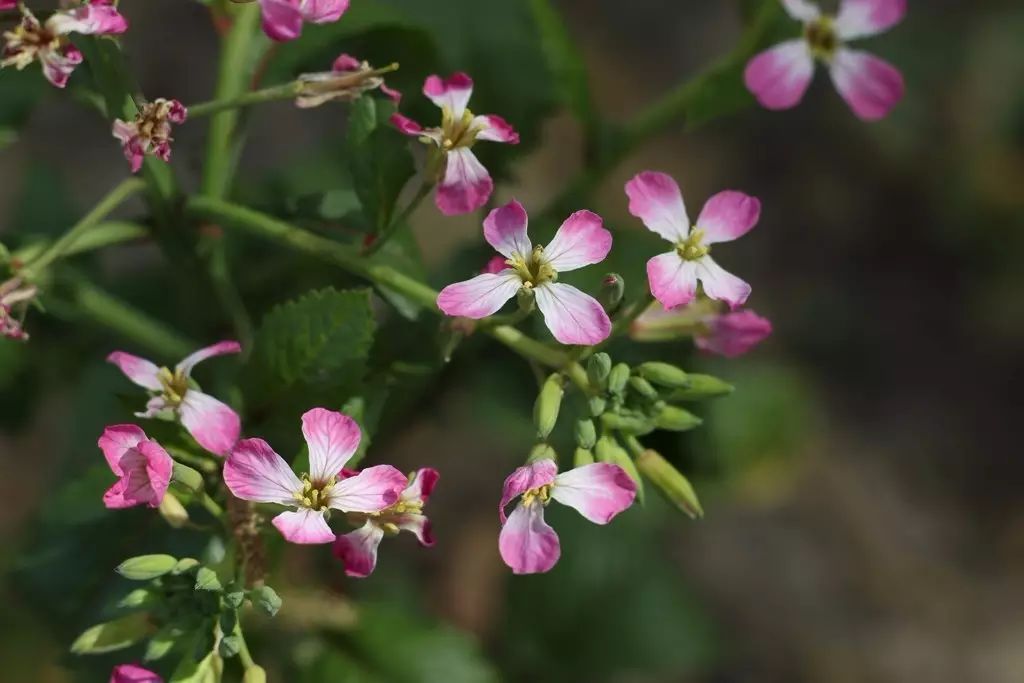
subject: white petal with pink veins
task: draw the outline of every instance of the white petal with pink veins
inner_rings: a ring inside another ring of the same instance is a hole
[[[232,449],[238,439],[241,427],[239,416],[230,407],[209,395],[191,388],[186,394],[179,408],[180,421],[185,428],[202,447],[214,454],[224,456]]]
[[[398,500],[407,483],[407,477],[394,467],[387,465],[380,465],[363,469],[358,475],[341,480],[328,494],[328,505],[332,508],[348,512],[374,513],[390,506]]]
[[[748,89],[764,107],[773,110],[782,110],[794,107],[801,101],[811,82],[814,70],[814,62],[808,43],[802,38],[784,42],[757,55],[747,65],[744,75],[745,84]]]
[[[609,463],[594,463],[567,471],[558,475],[551,490],[552,498],[562,504],[573,508],[590,521],[599,524],[606,524],[618,514],[632,505],[636,494],[636,485],[620,466]]]
[[[323,512],[308,509],[284,512],[273,518],[272,523],[281,533],[287,541],[298,544],[323,544],[330,543],[335,540],[335,535],[327,523]]]
[[[840,9],[835,21],[835,29],[839,37],[843,40],[851,40],[876,35],[887,30],[901,21],[905,16],[907,9],[907,0],[841,0]]]
[[[504,562],[517,574],[530,574],[547,572],[556,564],[560,556],[560,544],[557,534],[544,520],[544,509],[542,505],[535,503],[528,506],[520,504],[512,513],[499,534],[499,552]]]
[[[652,294],[662,305],[666,309],[670,309],[690,303],[696,295],[697,275],[695,262],[683,260],[675,250],[652,258],[647,262],[647,272],[650,289]]]
[[[287,505],[294,505],[296,501],[295,494],[303,490],[302,483],[285,460],[274,451],[270,445],[262,439],[253,438],[239,441],[228,456],[223,469],[223,477],[228,488],[236,497],[249,501]]]
[[[241,346],[237,341],[229,340],[225,340],[198,350],[194,352],[181,361],[176,367],[177,371],[189,376],[195,365],[205,360],[219,355],[241,353]]]
[[[683,198],[678,185],[672,177],[660,172],[645,171],[632,178],[625,186],[625,191],[629,199],[629,212],[641,220],[648,229],[674,244],[688,237],[690,225]]]
[[[592,265],[603,261],[611,250],[612,234],[604,228],[601,217],[589,211],[583,210],[574,213],[565,220],[544,250],[544,257],[557,272],[571,271],[588,265]]]
[[[149,360],[120,351],[116,351],[107,356],[107,361],[117,366],[133,383],[144,388],[156,391],[162,390],[162,385],[158,378],[159,368]]]
[[[746,301],[751,292],[751,287],[746,282],[726,271],[708,255],[695,262],[697,275],[701,282],[705,294],[710,298],[727,302],[733,308],[740,306]]]
[[[609,336],[611,329],[610,319],[601,304],[591,296],[568,284],[553,282],[545,282],[534,289],[537,304],[551,333],[560,343],[568,345],[593,345],[602,342]]]
[[[343,562],[345,574],[351,577],[364,578],[370,575],[374,570],[376,565],[379,545],[384,535],[383,529],[368,520],[363,526],[347,534],[336,537],[332,551],[335,556]]]
[[[902,98],[905,90],[904,81],[901,72],[883,60],[865,52],[846,49],[841,49],[836,53],[831,66],[830,73],[837,90],[858,117],[866,121],[874,121],[884,118]]]
[[[704,231],[703,244],[711,244],[735,240],[750,231],[759,220],[762,205],[758,199],[740,192],[730,190],[718,193],[709,199],[697,220],[696,227]]]
[[[449,316],[458,316],[476,319],[484,318],[500,310],[505,303],[515,296],[522,286],[522,278],[513,270],[507,269],[495,274],[486,273],[466,281],[449,285],[440,292],[437,301],[438,308]]]
[[[483,222],[485,240],[497,251],[506,258],[512,258],[517,255],[527,259],[532,253],[532,244],[528,234],[528,216],[524,207],[517,200],[513,200],[508,203],[491,211]]]
[[[361,439],[361,433],[359,427],[353,419],[339,412],[327,410],[323,408],[315,408],[302,415],[302,431],[308,447],[310,468],[310,478],[316,484],[324,483],[338,475],[357,449]]]
[[[462,117],[473,91],[473,81],[466,73],[458,72],[444,79],[436,75],[429,76],[424,83],[423,92],[437,107],[449,109],[456,120]]]

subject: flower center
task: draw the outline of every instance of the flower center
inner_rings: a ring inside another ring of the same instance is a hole
[[[183,401],[189,387],[189,381],[187,376],[183,372],[173,371],[166,367],[162,367],[158,372],[157,377],[162,386],[164,397],[172,406],[177,406]]]
[[[314,511],[322,511],[327,509],[331,491],[337,483],[337,477],[332,477],[325,482],[313,482],[308,474],[302,475],[303,488],[293,494],[293,496],[301,507],[305,507]]]
[[[3,50],[3,58],[0,62],[0,66],[13,66],[19,69],[23,69],[33,62],[42,51],[58,51],[63,45],[61,37],[50,32],[46,27],[33,17],[25,16],[19,25],[12,30],[3,34],[6,44]]]
[[[701,243],[705,235],[705,231],[698,229],[694,229],[685,240],[679,242],[676,247],[676,251],[683,260],[692,261],[698,260],[710,253],[711,247]]]
[[[525,257],[517,253],[505,263],[514,269],[523,281],[525,287],[530,288],[551,281],[556,281],[558,276],[557,272],[550,264],[544,256],[544,249],[542,245],[535,245],[529,257]]]
[[[460,119],[456,119],[448,106],[442,109],[442,148],[447,151],[462,147],[471,147],[480,131],[480,129],[473,126],[474,114],[467,108]]]
[[[522,495],[522,504],[526,506],[530,506],[534,504],[538,504],[547,505],[551,497],[551,484],[547,484],[536,488],[528,490]]]
[[[834,20],[827,16],[823,16],[818,19],[806,24],[804,34],[806,40],[815,58],[825,61],[830,61],[839,45],[839,39],[834,27]]]

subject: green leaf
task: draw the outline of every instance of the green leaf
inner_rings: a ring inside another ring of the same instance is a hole
[[[148,581],[163,575],[173,570],[178,561],[175,557],[164,554],[152,554],[133,557],[126,560],[117,567],[116,571],[127,579],[137,581]]]
[[[406,183],[415,173],[415,166],[406,140],[392,129],[387,120],[396,108],[392,103],[365,95],[352,103],[348,131],[348,158],[355,191],[360,200],[366,220],[380,232],[386,230],[393,220],[396,201]]]
[[[584,59],[571,38],[564,22],[550,0],[528,0],[528,4],[539,33],[541,47],[549,69],[552,74],[556,93],[582,123],[590,127],[597,115],[592,98]]]
[[[222,590],[222,585],[215,571],[207,567],[200,567],[196,574],[195,590],[214,591],[218,591]]]
[[[144,656],[145,661],[153,661],[161,659],[171,651],[183,636],[182,630],[178,627],[174,626],[168,626],[159,630],[150,638]]]
[[[7,129],[12,133],[27,121],[31,112],[43,94],[47,92],[47,85],[37,66],[20,72],[13,69],[0,69],[0,129]]]
[[[100,654],[122,649],[128,647],[142,639],[149,631],[149,623],[148,616],[144,613],[136,613],[121,618],[92,626],[76,638],[71,647],[71,652],[77,654]]]
[[[211,652],[200,661],[196,661],[190,657],[183,659],[171,677],[169,683],[220,683],[223,670],[223,661],[215,652]]]

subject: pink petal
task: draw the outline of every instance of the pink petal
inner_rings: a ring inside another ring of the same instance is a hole
[[[532,244],[528,236],[528,215],[522,204],[512,199],[509,203],[494,209],[488,214],[483,223],[485,240],[504,257],[509,258],[516,256],[529,257],[532,251]]]
[[[835,21],[835,29],[839,37],[844,40],[851,40],[875,35],[885,31],[901,21],[905,16],[907,9],[907,0],[841,0],[839,13]]]
[[[513,499],[529,490],[550,484],[554,481],[557,474],[557,465],[553,460],[545,459],[518,468],[509,475],[504,482],[502,496],[499,505],[499,517],[502,523],[506,522],[505,509]]]
[[[439,479],[439,472],[433,468],[420,468],[415,474],[413,479],[401,493],[400,499],[404,501],[410,501],[425,504],[428,500]]]
[[[513,271],[508,269],[496,274],[482,274],[466,281],[449,285],[442,290],[438,296],[437,303],[439,309],[449,316],[458,316],[478,319],[486,317],[498,311],[509,300],[514,297],[522,286],[522,279]]]
[[[159,506],[164,497],[170,481],[174,461],[156,441],[144,440],[139,442],[135,448],[129,449],[122,455],[119,464],[121,475],[120,481],[104,494],[103,500],[106,507],[114,509],[143,505],[155,508]]]
[[[813,76],[814,66],[813,58],[805,39],[796,39],[784,42],[757,55],[747,65],[744,75],[744,79],[747,89],[755,96],[762,106],[771,110],[782,110],[794,107],[801,101],[809,86]]]
[[[604,228],[601,217],[589,211],[581,210],[570,215],[559,228],[549,244],[545,248],[544,255],[552,267],[559,272],[569,271],[603,261],[611,249],[612,243],[612,234]]]
[[[303,17],[299,5],[299,0],[259,0],[262,14],[262,26],[265,34],[274,41],[289,41],[298,38],[302,31]]]
[[[758,199],[736,191],[723,191],[711,197],[705,205],[697,220],[696,228],[706,231],[702,243],[711,244],[730,241],[739,238],[753,228],[758,221],[762,205]]]
[[[332,65],[332,72],[341,72],[358,71],[361,67],[361,61],[349,55],[344,53],[336,58]]]
[[[335,535],[327,523],[323,511],[315,511],[307,508],[295,511],[284,512],[273,518],[272,522],[287,541],[297,544],[323,544],[330,543],[335,540]]]
[[[115,351],[108,356],[106,360],[115,365],[134,383],[147,389],[157,391],[162,391],[162,385],[158,378],[159,368],[153,363],[145,359],[120,351]]]
[[[483,274],[496,274],[508,269],[507,259],[501,255],[497,255],[488,260],[481,272]]]
[[[389,99],[395,104],[398,105],[403,97],[401,92],[382,83],[379,87],[379,90]]]
[[[395,517],[392,521],[402,530],[408,531],[412,533],[416,536],[419,543],[425,547],[432,547],[435,542],[432,532],[432,526],[428,518],[422,514],[414,514],[410,513]]]
[[[163,683],[163,679],[155,673],[138,665],[132,664],[121,664],[114,667],[109,683]]]
[[[629,199],[629,213],[641,220],[648,229],[669,241],[675,243],[685,239],[689,233],[690,223],[680,190],[676,181],[665,173],[645,171],[632,178],[625,186],[625,191]]]
[[[548,282],[534,288],[537,305],[543,315],[545,323],[556,340],[563,344],[572,345],[593,345],[604,341],[611,333],[611,322],[605,310],[597,300],[574,287],[563,283]]]
[[[361,439],[361,432],[357,422],[342,413],[321,408],[315,408],[302,415],[302,432],[309,448],[310,476],[312,481],[317,484],[324,483],[337,476],[357,449]]]
[[[903,97],[905,87],[902,75],[897,69],[883,60],[865,52],[845,49],[840,49],[834,57],[830,71],[834,83],[840,94],[859,118],[866,121],[875,121],[885,117]]]
[[[349,8],[350,0],[302,0],[300,7],[303,17],[307,21],[318,24],[331,23],[337,21],[344,13]]]
[[[4,11],[16,9],[17,5],[17,0],[0,0],[0,11]]]
[[[229,407],[213,397],[191,388],[186,394],[179,408],[180,422],[192,436],[203,448],[216,455],[224,456],[231,450],[239,438],[241,426],[239,416]]]
[[[276,453],[266,441],[256,438],[239,441],[231,451],[224,465],[223,474],[225,483],[233,495],[244,500],[293,506],[296,502],[295,494],[303,489],[303,484],[280,455]]]
[[[560,546],[558,537],[554,530],[544,521],[543,506],[535,503],[529,506],[519,505],[510,516],[500,532],[499,541],[499,551],[504,562],[517,574],[530,574],[547,572],[556,564],[560,556]]]
[[[726,301],[733,309],[745,303],[751,292],[750,285],[721,268],[710,256],[706,256],[695,262],[697,278],[701,281],[705,295],[712,299]]]
[[[347,512],[358,512],[371,513],[378,512],[394,504],[399,498],[407,483],[407,478],[402,472],[389,465],[380,465],[364,469],[357,475],[338,482],[329,494],[329,507]]]
[[[647,272],[650,289],[652,294],[662,305],[667,310],[690,303],[696,297],[697,271],[695,262],[682,259],[677,252],[673,251],[651,258],[647,264]]]
[[[473,87],[473,81],[467,74],[461,72],[451,75],[447,80],[435,75],[429,76],[424,82],[423,92],[435,105],[442,108],[447,106],[456,120],[462,117],[472,93]]]
[[[799,21],[808,22],[812,21],[820,17],[820,10],[816,4],[807,0],[782,0],[782,3],[787,13],[793,18]]]
[[[420,124],[401,114],[395,113],[389,119],[392,124],[403,134],[414,137],[418,137],[423,134],[424,130]]]
[[[520,141],[519,135],[510,124],[501,117],[496,115],[481,115],[474,118],[472,126],[478,128],[477,139],[492,141],[510,144],[518,144]]]
[[[46,28],[56,35],[64,35],[74,32],[87,35],[110,35],[124,33],[128,28],[128,23],[114,6],[94,2],[87,5],[83,5],[73,9],[57,12],[46,21]]]
[[[435,203],[441,213],[448,216],[464,214],[477,210],[487,202],[493,190],[493,182],[487,170],[469,148],[458,148],[445,154],[445,173],[436,190]]]
[[[337,535],[332,549],[333,555],[343,562],[346,575],[358,578],[365,578],[373,572],[377,561],[378,547],[383,537],[384,533],[382,529],[368,520],[361,528],[344,535]]]
[[[136,425],[128,424],[108,426],[99,439],[98,444],[109,466],[115,475],[121,476],[122,472],[120,465],[120,460],[128,450],[133,449],[141,442],[148,438],[143,430]]]
[[[146,404],[146,408],[144,411],[135,413],[135,417],[146,418],[151,418],[159,416],[166,411],[173,411],[174,407],[162,394],[150,398]]]
[[[636,494],[636,484],[620,466],[609,463],[593,463],[564,472],[558,475],[551,490],[552,498],[562,504],[574,508],[589,521],[599,524],[607,524],[613,518],[632,504]]]
[[[241,346],[237,341],[229,340],[225,340],[199,350],[191,354],[181,361],[176,367],[176,371],[183,373],[189,377],[195,365],[209,358],[221,355],[239,353],[241,352]]]
[[[695,336],[695,345],[701,350],[731,358],[745,354],[771,334],[772,326],[770,321],[749,310],[744,310],[714,317],[708,324],[709,330],[706,334]]]

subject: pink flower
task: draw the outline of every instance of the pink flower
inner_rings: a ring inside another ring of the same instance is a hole
[[[196,388],[191,379],[191,371],[196,364],[211,357],[240,352],[241,348],[237,341],[223,341],[195,352],[179,362],[173,371],[166,367],[159,367],[148,360],[120,351],[112,352],[106,360],[115,365],[134,383],[148,390],[152,394],[144,412],[136,413],[138,417],[149,418],[168,413],[176,417],[197,442],[208,451],[221,456],[226,455],[237,442],[240,432],[240,418],[233,410],[223,403]]]
[[[901,21],[906,12],[906,0],[841,0],[837,17],[823,14],[815,3],[805,0],[781,0],[790,16],[805,24],[802,38],[783,42],[753,58],[745,69],[745,85],[767,109],[780,110],[794,107],[801,101],[812,79],[815,59],[820,60],[829,70],[834,85],[856,115],[864,121],[880,120],[888,114],[904,95],[904,83],[901,73],[888,63],[868,53],[847,48],[845,42],[882,33]]]
[[[108,508],[115,509],[144,505],[154,508],[159,506],[167,490],[172,475],[173,461],[166,451],[154,440],[149,439],[143,430],[135,425],[125,424],[107,427],[97,442],[105,457],[110,468],[119,479],[103,496],[104,505]]]
[[[695,336],[694,341],[697,347],[701,350],[731,358],[737,357],[745,354],[771,334],[772,330],[771,322],[750,310],[743,310],[714,316],[705,321],[706,332]]]
[[[588,520],[598,524],[606,524],[632,504],[636,494],[636,485],[620,466],[608,463],[596,463],[576,468],[558,475],[556,462],[548,459],[518,468],[505,481],[499,509],[499,516],[503,525],[499,538],[499,551],[504,562],[517,574],[543,573],[551,569],[560,558],[560,545],[557,533],[544,521],[544,509],[552,499],[575,509]],[[510,516],[505,516],[505,508],[515,497],[522,495],[520,501]]]
[[[436,206],[444,215],[457,215],[474,211],[485,205],[493,190],[493,182],[487,170],[470,149],[479,139],[518,145],[520,135],[502,118],[495,115],[474,115],[467,107],[473,88],[473,82],[467,74],[459,72],[444,80],[436,75],[429,76],[424,83],[423,94],[443,110],[441,127],[426,128],[402,115],[394,114],[390,120],[404,134],[419,138],[424,144],[433,145],[442,157],[443,165],[435,197]]]
[[[332,23],[340,19],[349,6],[349,0],[259,0],[261,8],[263,30],[268,37],[276,41],[288,41],[298,38],[301,33],[303,23],[307,22],[319,24]]]
[[[578,211],[565,220],[547,247],[532,245],[527,233],[528,216],[521,204],[514,200],[493,210],[484,221],[484,237],[505,258],[507,267],[496,273],[484,273],[470,280],[446,286],[437,297],[438,307],[448,315],[479,319],[493,314],[521,291],[532,292],[548,327],[556,339],[563,344],[593,345],[602,341],[610,335],[611,323],[601,304],[575,287],[557,282],[558,274],[601,262],[611,250],[612,235],[603,227],[601,217],[588,211]]]
[[[439,478],[439,473],[434,468],[422,468],[413,474],[396,502],[379,512],[360,515],[349,515],[357,520],[365,518],[361,527],[347,534],[336,536],[333,548],[334,555],[343,562],[346,574],[352,577],[364,578],[374,571],[376,563],[378,546],[385,535],[395,535],[404,530],[414,533],[422,546],[429,547],[434,545],[430,522],[423,512],[423,508],[428,500]]]
[[[171,124],[181,124],[187,119],[187,110],[179,101],[160,98],[142,105],[134,121],[128,122],[116,118],[112,128],[113,136],[121,141],[125,157],[130,162],[132,173],[138,172],[142,165],[145,154],[151,154],[168,163],[171,156]]]
[[[651,293],[667,310],[690,303],[696,296],[698,279],[702,284],[704,293],[710,298],[727,302],[731,307],[738,307],[746,301],[751,291],[749,285],[721,268],[710,256],[711,245],[736,239],[752,229],[759,219],[760,201],[737,191],[723,191],[707,201],[692,230],[678,185],[669,175],[648,171],[638,174],[625,185],[631,214],[641,219],[647,228],[675,245],[674,250],[648,260],[647,270]]]
[[[120,664],[113,669],[109,683],[163,683],[163,679],[155,673],[138,665],[132,664]]]
[[[336,99],[353,100],[367,92],[377,88],[397,105],[401,98],[401,93],[385,85],[382,73],[394,70],[395,65],[382,69],[374,69],[367,61],[360,61],[347,54],[342,54],[333,62],[332,71],[306,74],[302,74],[298,77],[299,93],[296,98],[296,106],[303,108],[312,108]]]
[[[6,11],[16,9],[17,5],[17,0],[0,0],[0,11]]]
[[[739,311],[722,313],[716,309],[715,303],[705,299],[668,311],[658,302],[654,302],[630,326],[630,337],[637,341],[647,342],[672,341],[692,336],[696,346],[704,351],[732,358],[745,354],[771,334],[772,330],[771,322],[748,309]]]
[[[3,34],[5,41],[0,67],[13,66],[20,71],[36,61],[40,62],[45,76],[55,87],[64,88],[72,72],[83,60],[82,53],[69,42],[67,35],[73,33],[92,35],[110,35],[124,33],[128,27],[127,22],[111,4],[98,1],[71,9],[57,10],[43,24],[26,8],[22,8],[22,19],[19,25]],[[13,8],[16,3],[11,3],[7,8]]]
[[[348,416],[321,408],[315,408],[302,415],[302,429],[309,451],[310,473],[299,478],[283,458],[264,441],[258,438],[242,440],[232,450],[224,466],[224,481],[235,496],[244,500],[295,507],[294,511],[281,512],[272,522],[289,542],[304,544],[330,543],[336,539],[327,522],[331,510],[369,514],[381,512],[398,501],[407,483],[406,477],[396,468],[386,465],[370,467],[351,477],[341,479],[342,468],[357,450],[361,437],[359,426]]]
[[[21,279],[16,277],[0,284],[0,336],[19,341],[27,341],[29,337],[28,333],[24,330],[22,322],[26,308],[37,295],[37,288],[33,285],[24,284]]]

